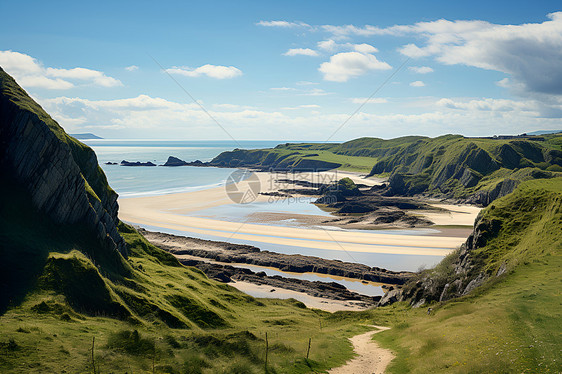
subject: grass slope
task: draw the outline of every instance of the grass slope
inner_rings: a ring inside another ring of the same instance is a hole
[[[372,323],[368,316],[360,315],[344,319],[335,318],[329,313],[305,308],[303,304],[294,300],[255,299],[229,286],[209,279],[197,269],[182,266],[169,254],[151,245],[131,227],[121,224],[119,229],[129,246],[130,255],[126,262],[129,272],[127,276],[107,276],[103,268],[88,258],[77,244],[60,241],[41,227],[41,222],[32,222],[31,228],[19,221],[17,226],[7,226],[11,231],[2,230],[2,250],[12,250],[11,265],[24,272],[21,279],[28,282],[21,289],[23,296],[14,300],[0,316],[0,373],[93,372],[91,350],[94,337],[94,362],[97,372],[151,372],[166,373],[242,373],[263,372],[265,364],[265,334],[268,333],[268,372],[301,373],[323,370],[343,363],[352,356],[352,350],[346,338],[366,330],[362,323]],[[305,360],[309,337],[312,341],[309,360]],[[33,267],[25,273],[27,264]]]
[[[562,307],[560,270],[562,265],[562,178],[547,180],[536,180],[523,183],[514,193],[496,201],[484,211],[484,218],[502,220],[502,228],[496,236],[474,254],[481,263],[481,267],[494,273],[501,262],[508,263],[508,272],[493,279],[467,296],[444,303],[433,303],[433,311],[429,316],[424,308],[411,309],[402,303],[372,311],[372,317],[378,319],[385,317],[394,328],[374,337],[384,345],[398,352],[398,358],[391,364],[390,373],[418,372],[485,373],[536,373],[558,373],[562,371],[562,364],[560,360],[562,321]]]

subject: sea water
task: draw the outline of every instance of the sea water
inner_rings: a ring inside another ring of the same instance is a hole
[[[222,152],[238,148],[251,149],[276,147],[281,142],[265,141],[171,141],[125,140],[114,140],[98,139],[82,141],[96,151],[98,160],[108,179],[110,185],[122,198],[144,196],[151,196],[172,193],[193,191],[223,185],[234,169],[184,166],[180,167],[162,167],[107,165],[106,162],[119,163],[124,160],[132,162],[151,162],[157,165],[163,165],[170,155],[188,162],[199,160],[204,162],[209,161]]]

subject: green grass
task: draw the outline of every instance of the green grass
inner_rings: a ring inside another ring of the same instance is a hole
[[[364,173],[369,173],[376,160],[370,157],[354,156],[350,156],[341,154],[337,154],[329,151],[310,151],[309,154],[318,154],[318,156],[310,157],[311,159],[330,162],[341,164],[342,165],[336,169],[346,171],[350,171]],[[304,151],[303,154],[307,154]]]
[[[483,213],[483,219],[500,221],[501,230],[489,239],[485,246],[472,252],[477,272],[484,271],[492,275],[491,280],[467,296],[444,303],[435,303],[431,305],[435,312],[428,316],[425,308],[411,309],[401,304],[373,311],[373,318],[388,317],[394,329],[376,335],[376,340],[398,352],[398,356],[391,366],[391,373],[420,372],[484,373],[503,372],[529,373],[540,372],[559,373],[562,369],[559,358],[562,347],[562,307],[560,270],[562,266],[562,178],[545,180],[524,181],[514,193],[493,202]],[[457,254],[453,253],[442,261],[436,268],[425,271],[438,283],[449,282],[456,277],[453,267]],[[501,263],[507,263],[508,272],[499,277],[494,276]]]
[[[366,315],[334,320],[330,313],[303,308],[301,303],[291,300],[257,299],[244,294],[229,286],[209,279],[197,269],[185,267],[171,261],[165,253],[145,242],[143,238],[128,226],[120,225],[123,235],[132,248],[128,262],[133,270],[130,276],[114,281],[104,277],[87,257],[75,250],[64,253],[50,252],[36,284],[19,304],[13,305],[0,318],[1,348],[0,372],[91,372],[91,346],[95,336],[95,359],[101,372],[135,372],[152,371],[153,356],[157,372],[188,372],[186,368],[204,373],[229,372],[263,372],[265,352],[265,335],[267,331],[270,349],[268,363],[270,372],[285,373],[301,373],[324,370],[341,364],[351,357],[352,350],[346,338],[366,330],[365,324],[378,323]],[[308,338],[312,338],[310,361],[305,360]],[[118,313],[110,307],[120,308]]]
[[[389,367],[390,373],[426,373],[430,372],[465,373],[559,373],[562,369],[560,360],[562,320],[559,270],[562,266],[562,259],[559,253],[544,259],[537,259],[519,267],[512,273],[468,297],[433,306],[434,312],[428,316],[425,309],[411,309],[401,304],[375,310],[372,317],[388,316],[392,329],[375,335],[375,340],[399,354]]]

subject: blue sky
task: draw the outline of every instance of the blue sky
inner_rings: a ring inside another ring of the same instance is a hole
[[[0,64],[70,133],[91,132],[107,138],[210,139],[332,140],[346,140],[363,136],[388,138],[413,134],[435,136],[453,132],[471,136],[518,133],[536,130],[562,129],[562,12],[558,1],[509,1],[431,2],[327,1],[243,2],[223,1],[189,2],[19,2],[0,2]],[[372,100],[365,100],[379,88]],[[194,103],[185,90],[199,102]]]

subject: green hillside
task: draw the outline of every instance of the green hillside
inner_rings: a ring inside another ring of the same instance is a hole
[[[24,300],[0,316],[0,371],[4,373],[93,372],[91,352],[94,337],[94,362],[97,372],[152,372],[153,365],[156,373],[263,373],[265,362],[265,338],[268,333],[268,371],[280,373],[300,373],[322,370],[344,363],[352,354],[347,338],[367,328],[331,317],[329,313],[307,309],[299,302],[292,300],[255,299],[229,286],[209,279],[198,270],[180,265],[168,254],[152,246],[132,228],[121,224],[120,229],[129,246],[130,254],[127,264],[130,268],[129,276],[109,279],[78,247],[65,246],[64,250],[51,241],[45,249],[39,277],[27,291]],[[34,251],[40,237],[31,240],[20,240],[17,244],[19,249]],[[309,361],[305,358],[309,337],[312,341]],[[41,235],[34,226],[27,231]],[[365,315],[355,320],[367,321]]]
[[[211,165],[237,167],[256,167],[260,168],[320,170],[335,169],[363,172],[373,175],[389,176],[390,193],[397,195],[412,195],[419,194],[465,200],[484,205],[510,192],[522,181],[554,177],[562,174],[562,134],[549,134],[541,136],[525,136],[506,139],[482,138],[469,138],[458,135],[447,135],[435,138],[412,136],[386,140],[374,138],[361,138],[340,144],[324,143],[283,144],[271,149],[249,150],[238,150],[224,152],[211,161]]]
[[[391,373],[420,373],[437,372],[460,373],[558,373],[562,371],[560,359],[562,322],[562,305],[560,271],[562,263],[562,178],[524,182],[515,192],[496,201],[483,212],[482,219],[490,222],[497,221],[498,231],[485,233],[485,244],[476,247],[470,255],[473,261],[472,271],[486,273],[489,278],[483,285],[468,295],[445,302],[431,302],[432,311],[428,316],[426,308],[412,309],[404,302],[372,311],[372,317],[376,319],[385,318],[395,328],[374,336],[383,344],[400,353],[389,369]],[[440,293],[444,285],[460,278],[454,267],[460,263],[454,254],[435,268],[419,275],[419,279],[432,279],[431,288]],[[506,271],[496,276],[502,263],[507,264]],[[431,295],[431,290],[426,290],[425,298]]]

